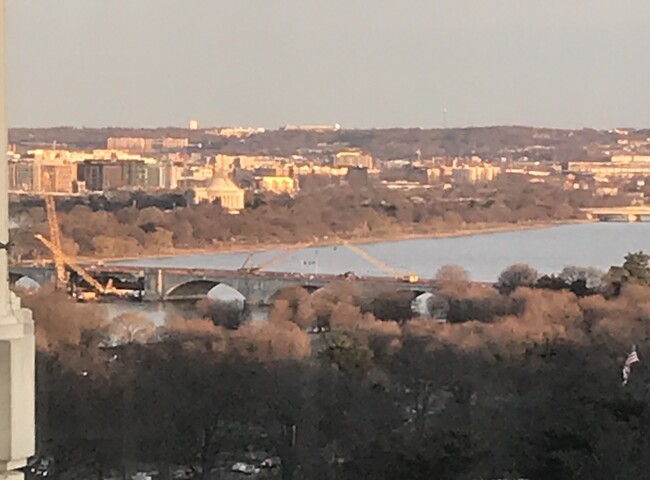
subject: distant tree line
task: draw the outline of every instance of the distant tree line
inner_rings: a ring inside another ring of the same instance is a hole
[[[582,218],[579,208],[589,202],[589,197],[549,184],[533,184],[519,178],[502,178],[490,187],[468,191],[473,197],[461,197],[462,192],[432,192],[400,193],[372,185],[362,189],[354,189],[346,185],[319,186],[305,190],[293,198],[286,196],[257,197],[238,215],[232,215],[223,210],[218,203],[188,206],[182,195],[168,195],[157,199],[143,194],[122,198],[95,197],[87,204],[61,203],[59,216],[64,248],[69,255],[113,257],[163,253],[179,249],[214,249],[229,245],[264,245],[316,241],[326,239],[393,238],[402,235],[448,233],[494,225],[519,224],[523,222],[549,222]],[[12,232],[14,260],[50,256],[34,237],[34,233],[48,234],[45,212],[42,206],[24,206],[12,208],[12,217],[16,227]]]
[[[564,162],[586,158],[588,149],[596,145],[615,145],[618,138],[616,133],[589,129],[567,130],[509,126],[437,129],[401,128],[361,130],[346,130],[327,132],[299,131],[271,131],[254,135],[245,139],[219,137],[200,130],[194,131],[178,128],[142,129],[109,128],[99,129],[79,129],[64,127],[40,129],[18,128],[9,130],[10,142],[20,145],[50,145],[54,142],[70,148],[105,148],[107,138],[120,136],[152,138],[171,137],[188,138],[193,149],[209,154],[220,153],[236,154],[277,155],[289,156],[305,150],[329,152],[345,148],[360,148],[380,159],[415,159],[417,149],[422,157],[477,155],[489,158],[498,158],[511,155],[514,150],[532,160]],[[646,138],[642,132],[638,132],[639,138]]]

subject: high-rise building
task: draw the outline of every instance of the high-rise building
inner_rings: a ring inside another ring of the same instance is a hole
[[[85,186],[88,191],[106,191],[126,186],[124,175],[124,168],[121,162],[109,161],[105,161],[87,160],[79,165],[78,170],[78,180],[85,183]]]

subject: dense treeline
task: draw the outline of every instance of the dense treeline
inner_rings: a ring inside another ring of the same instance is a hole
[[[589,129],[567,130],[509,126],[439,129],[401,129],[342,130],[336,132],[270,131],[244,139],[219,137],[203,131],[190,131],[178,128],[140,129],[107,128],[103,129],[80,129],[64,127],[41,129],[16,128],[10,130],[10,142],[15,143],[50,145],[54,142],[76,148],[104,148],[109,137],[125,136],[130,137],[160,138],[166,136],[188,138],[192,145],[201,145],[200,151],[211,153],[284,155],[289,156],[301,151],[334,151],[346,148],[360,148],[381,159],[404,158],[416,158],[416,150],[420,151],[423,158],[447,155],[453,156],[478,155],[493,158],[510,155],[512,151],[521,150],[530,159],[562,162],[584,158],[604,145],[616,143],[618,137],[614,133]]]
[[[487,226],[532,222],[547,222],[581,218],[578,208],[590,202],[591,197],[580,192],[567,192],[551,184],[531,183],[515,177],[502,177],[487,187],[468,186],[453,192],[437,192],[425,191],[408,194],[371,186],[360,190],[353,189],[344,184],[306,189],[295,197],[277,196],[257,199],[238,215],[227,214],[218,204],[204,204],[188,207],[178,204],[176,208],[142,207],[147,203],[106,210],[99,201],[91,205],[69,205],[59,213],[64,248],[69,255],[118,256],[133,256],[143,253],[157,254],[184,248],[218,248],[224,245],[240,244],[245,245],[304,242],[335,238],[387,238],[416,233],[431,234],[459,231]],[[18,228],[13,230],[14,254],[16,258],[28,259],[48,254],[33,237],[34,233],[48,234],[44,208],[35,206],[15,213],[13,219]]]
[[[280,299],[268,322],[247,324],[229,331],[205,319],[169,318],[164,329],[146,330],[143,318],[118,318],[118,327],[105,325],[96,306],[72,307],[62,296],[25,295],[24,302],[34,310],[38,339],[38,453],[55,457],[54,478],[104,478],[114,473],[156,468],[164,479],[183,465],[198,479],[217,478],[236,461],[254,462],[277,455],[282,467],[263,475],[294,479],[466,479],[495,478],[637,480],[650,468],[650,458],[643,453],[650,445],[649,375],[643,354],[650,345],[650,271],[646,254],[629,254],[623,266],[613,269],[596,285],[594,270],[569,268],[556,277],[552,288],[545,288],[532,268],[519,265],[505,269],[495,289],[472,286],[462,270],[451,266],[440,272],[444,298],[460,301],[488,297],[510,305],[507,309],[444,325],[426,317],[402,322],[380,321],[360,309],[354,294],[330,296],[330,333],[309,336],[298,324],[314,317],[306,306],[310,299]],[[621,386],[621,368],[632,344],[637,345],[642,363],[634,365],[629,385]],[[108,331],[122,340],[111,344],[101,343]],[[577,294],[571,290],[584,281],[587,290]]]

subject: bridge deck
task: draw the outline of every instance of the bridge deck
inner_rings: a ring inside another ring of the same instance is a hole
[[[160,271],[167,274],[191,275],[197,277],[243,277],[277,279],[304,279],[327,282],[347,279],[365,282],[382,283],[397,283],[415,285],[431,285],[436,280],[421,278],[416,282],[412,282],[387,276],[368,276],[356,275],[349,277],[338,274],[312,274],[293,272],[283,272],[265,271],[253,273],[245,271],[221,269],[182,268],[166,267],[140,267],[87,264],[82,266],[91,274],[108,273],[127,273],[139,276],[154,271]]]

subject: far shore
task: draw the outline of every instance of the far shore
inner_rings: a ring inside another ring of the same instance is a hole
[[[109,262],[116,262],[142,259],[163,258],[191,255],[202,255],[228,253],[257,253],[271,250],[294,249],[302,249],[312,247],[327,247],[339,245],[344,242],[357,245],[382,243],[421,239],[435,239],[461,237],[488,234],[501,233],[549,228],[563,225],[593,223],[593,220],[562,220],[562,221],[509,223],[501,224],[475,224],[465,228],[436,232],[405,232],[360,238],[326,237],[315,242],[283,243],[234,243],[195,249],[187,249],[179,248],[159,254],[150,254],[146,253],[130,257],[78,257],[77,260],[82,263]]]

